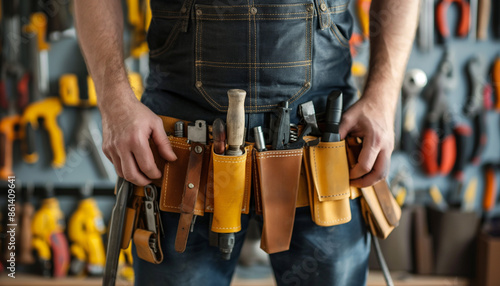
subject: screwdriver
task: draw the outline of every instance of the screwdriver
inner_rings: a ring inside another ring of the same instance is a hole
[[[494,166],[492,164],[488,164],[486,165],[485,166],[485,187],[483,201],[483,208],[485,212],[489,212],[490,211],[494,208],[495,204],[496,195],[497,189],[497,185]]]
[[[496,100],[495,107],[496,112],[500,112],[500,55],[497,55],[497,56],[493,64],[492,71],[492,83],[495,90],[495,96]],[[500,3],[496,4],[500,6]]]

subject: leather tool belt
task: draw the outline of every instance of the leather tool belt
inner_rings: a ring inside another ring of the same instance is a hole
[[[341,142],[319,142],[317,138],[308,136],[305,142],[316,142],[316,144],[306,144],[305,148],[290,150],[274,150],[259,152],[253,148],[253,143],[247,143],[244,154],[240,156],[223,156],[214,153],[210,142],[206,145],[188,142],[187,138],[173,136],[175,123],[178,119],[160,116],[174,151],[178,158],[175,162],[168,162],[161,158],[153,144],[151,145],[157,166],[163,171],[163,176],[152,183],[161,188],[159,206],[160,211],[181,213],[175,246],[178,252],[184,252],[193,217],[213,213],[211,231],[219,233],[234,233],[241,229],[241,214],[249,213],[251,190],[254,190],[256,212],[263,215],[263,228],[261,248],[269,254],[288,250],[294,225],[295,208],[310,206],[312,220],[319,226],[331,226],[346,223],[351,220],[350,200],[361,197],[363,215],[373,234],[384,239],[398,225],[401,211],[384,180],[370,187],[360,189],[349,186],[349,167],[355,165],[363,142],[353,137]]]

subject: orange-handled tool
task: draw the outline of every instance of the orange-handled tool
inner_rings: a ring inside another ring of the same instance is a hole
[[[367,38],[369,37],[369,18],[370,18],[369,14],[372,0],[358,0],[356,3],[356,11],[358,19],[360,23],[361,29],[364,37]]]
[[[495,110],[500,113],[500,55],[498,55],[495,60],[493,64],[492,71],[492,81],[496,100],[495,103]]]
[[[460,37],[465,37],[469,33],[470,25],[470,8],[469,3],[465,0],[441,0],[437,6],[436,13],[436,17],[437,27],[439,32],[444,39],[450,36],[450,32],[447,25],[447,12],[452,3],[457,3],[460,11],[459,20],[457,27],[457,35]]]
[[[436,129],[432,127],[429,127],[424,131],[421,149],[424,169],[427,175],[434,176],[439,174],[446,175],[452,171],[456,158],[456,143],[455,138],[451,132],[446,133],[441,141]]]
[[[14,174],[12,168],[13,160],[12,162],[13,148],[13,141],[19,138],[18,137],[15,131],[17,125],[19,125],[21,119],[19,115],[13,115],[2,118],[0,122],[0,180],[7,180],[9,176],[11,176]]]
[[[494,208],[495,204],[497,188],[497,184],[495,174],[495,170],[493,166],[494,165],[489,164],[485,166],[485,185],[483,201],[483,208],[486,212],[490,211]]]

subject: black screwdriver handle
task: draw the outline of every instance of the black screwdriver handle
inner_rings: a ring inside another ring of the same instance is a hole
[[[329,95],[327,99],[326,118],[325,126],[324,131],[322,137],[322,142],[336,142],[340,141],[339,128],[342,114],[343,100],[343,96],[342,92],[338,90],[333,90]]]

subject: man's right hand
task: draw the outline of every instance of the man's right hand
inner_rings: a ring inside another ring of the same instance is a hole
[[[169,161],[175,161],[177,158],[172,149],[169,141],[163,127],[162,120],[149,109],[136,99],[131,88],[128,86],[118,89],[108,90],[107,92],[123,93],[121,96],[106,96],[110,100],[99,105],[102,117],[103,139],[102,145],[104,153],[113,164],[119,176],[136,185],[143,186],[151,183],[152,179],[160,178],[162,174],[155,163],[152,151],[149,144],[150,137],[158,149],[160,155],[165,159]]]

